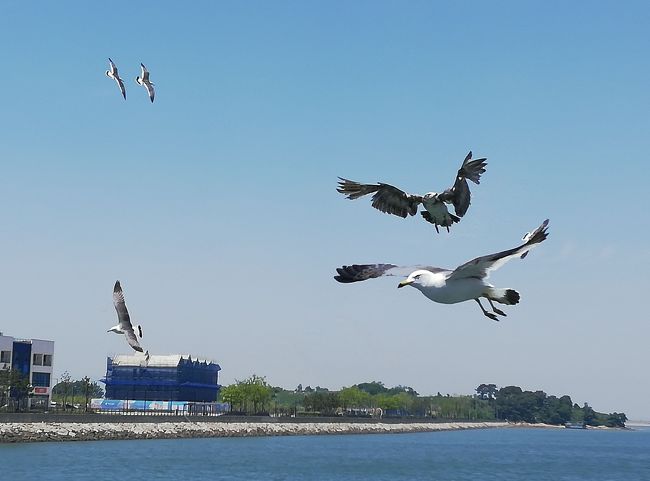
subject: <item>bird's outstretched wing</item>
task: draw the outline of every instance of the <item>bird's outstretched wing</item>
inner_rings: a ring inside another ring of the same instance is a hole
[[[122,79],[118,77],[115,78],[117,79],[115,79],[118,84],[119,87],[122,95],[125,100],[126,100],[126,94],[125,87],[124,83]]]
[[[141,62],[141,74],[143,82],[148,82],[149,80],[149,73],[145,66]]]
[[[338,192],[344,194],[348,199],[353,200],[368,194],[373,193],[372,200],[372,206],[382,212],[399,216],[405,218],[410,215],[412,216],[417,213],[418,206],[422,201],[422,196],[409,194],[391,185],[382,183],[374,184],[363,184],[339,177],[339,184],[337,188]]]
[[[111,70],[111,71],[113,74],[117,74],[118,72],[118,70],[116,66],[113,61],[109,57],[109,62]]]
[[[155,96],[155,91],[152,83],[149,77],[149,73],[145,66],[141,62],[141,77],[136,78],[136,82],[145,87],[148,93],[149,98],[153,104]]]
[[[127,342],[134,350],[139,352],[143,352],[143,348],[140,345],[135,334],[132,329],[131,330],[127,330],[125,331],[125,335]]]
[[[154,101],[155,93],[153,85],[151,82],[148,81],[144,83],[144,84],[148,93],[150,100],[153,104]]]
[[[470,206],[471,200],[471,193],[467,181],[468,179],[477,184],[480,184],[480,177],[486,170],[486,158],[476,159],[472,160],[472,152],[470,151],[467,155],[461,167],[458,171],[454,185],[449,189],[439,195],[439,199],[444,202],[453,203],[456,215],[460,217],[464,216]]]
[[[333,278],[340,283],[350,283],[357,282],[384,276],[389,276],[408,277],[409,274],[417,270],[428,270],[432,272],[442,272],[447,270],[430,266],[398,266],[391,264],[370,264],[362,265],[354,264],[349,266],[345,265],[336,269],[338,275]]]
[[[143,352],[143,350],[138,341],[133,329],[125,302],[123,292],[119,280],[114,284],[113,300],[115,308],[117,312],[120,327],[124,332],[128,344],[136,351]]]
[[[131,323],[129,314],[126,306],[124,297],[122,289],[119,280],[114,285],[113,297],[113,301],[115,308],[117,312],[119,324],[121,329],[126,331],[129,330],[133,333],[133,328]]]
[[[549,221],[547,218],[538,228],[528,235],[526,241],[521,245],[517,247],[497,253],[476,258],[456,268],[447,278],[450,280],[465,278],[484,278],[488,277],[490,272],[499,268],[509,260],[518,256],[524,258],[528,251],[535,247],[546,239],[548,235],[547,229]]]

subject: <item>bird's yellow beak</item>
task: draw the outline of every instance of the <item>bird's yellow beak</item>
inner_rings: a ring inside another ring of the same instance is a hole
[[[405,280],[401,282],[400,282],[397,287],[400,288],[404,287],[405,286],[409,285],[413,282],[409,280]]]

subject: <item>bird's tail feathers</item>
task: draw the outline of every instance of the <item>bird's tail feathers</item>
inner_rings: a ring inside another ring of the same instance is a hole
[[[519,303],[520,299],[520,294],[516,291],[512,289],[492,288],[488,295],[489,299],[507,305],[514,305]]]

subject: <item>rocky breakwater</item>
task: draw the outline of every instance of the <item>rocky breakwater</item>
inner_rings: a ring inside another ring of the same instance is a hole
[[[508,423],[491,422],[425,423],[340,423],[280,422],[267,423],[249,422],[244,423],[234,422],[211,422],[117,423],[43,423],[0,423],[0,443],[59,441],[122,440],[133,439],[172,439],[183,438],[306,435],[341,434],[378,434],[424,432],[450,430],[490,428],[508,426]]]

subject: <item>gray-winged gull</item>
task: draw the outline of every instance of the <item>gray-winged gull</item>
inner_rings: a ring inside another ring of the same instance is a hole
[[[409,194],[391,185],[383,183],[373,184],[363,184],[339,177],[340,181],[337,190],[351,200],[373,193],[371,205],[382,212],[399,216],[405,218],[409,215],[413,216],[417,213],[418,205],[422,204],[425,210],[421,212],[424,219],[433,224],[439,233],[438,226],[445,227],[448,232],[451,225],[460,221],[460,217],[464,216],[471,204],[471,195],[467,180],[468,179],[477,184],[480,184],[480,177],[486,170],[486,158],[472,160],[472,153],[470,150],[458,172],[453,186],[440,193],[432,192],[422,195]],[[453,204],[456,215],[449,213],[446,204]]]
[[[151,102],[153,103],[154,101],[155,92],[153,86],[154,84],[150,81],[149,76],[150,75],[144,64],[141,63],[141,76],[136,77],[136,83],[146,88]]]
[[[337,268],[338,275],[334,277],[340,283],[351,283],[384,276],[401,276],[407,278],[398,284],[398,289],[408,285],[416,288],[432,301],[445,304],[453,304],[469,300],[476,300],[484,315],[496,321],[498,315],[507,316],[504,312],[494,306],[493,301],[508,305],[518,304],[521,295],[515,290],[508,288],[497,288],[486,282],[490,272],[497,269],[509,260],[518,256],[522,258],[534,247],[545,240],[547,235],[548,218],[535,230],[525,236],[525,242],[518,247],[500,252],[476,258],[452,270],[427,266],[412,266],[402,267],[390,264],[351,265]],[[486,298],[493,312],[487,312],[480,301],[481,297]]]
[[[118,70],[116,66],[113,61],[109,57],[110,69],[105,72],[108,77],[115,80],[119,88],[125,101],[126,99],[126,93],[124,84],[123,80],[119,77]]]
[[[129,345],[136,351],[143,352],[143,350],[138,341],[138,337],[142,338],[142,329],[140,325],[135,326],[135,330],[131,322],[129,314],[126,305],[122,289],[119,280],[114,284],[113,301],[118,317],[118,324],[109,329],[107,332],[113,332],[119,334],[124,334]]]

